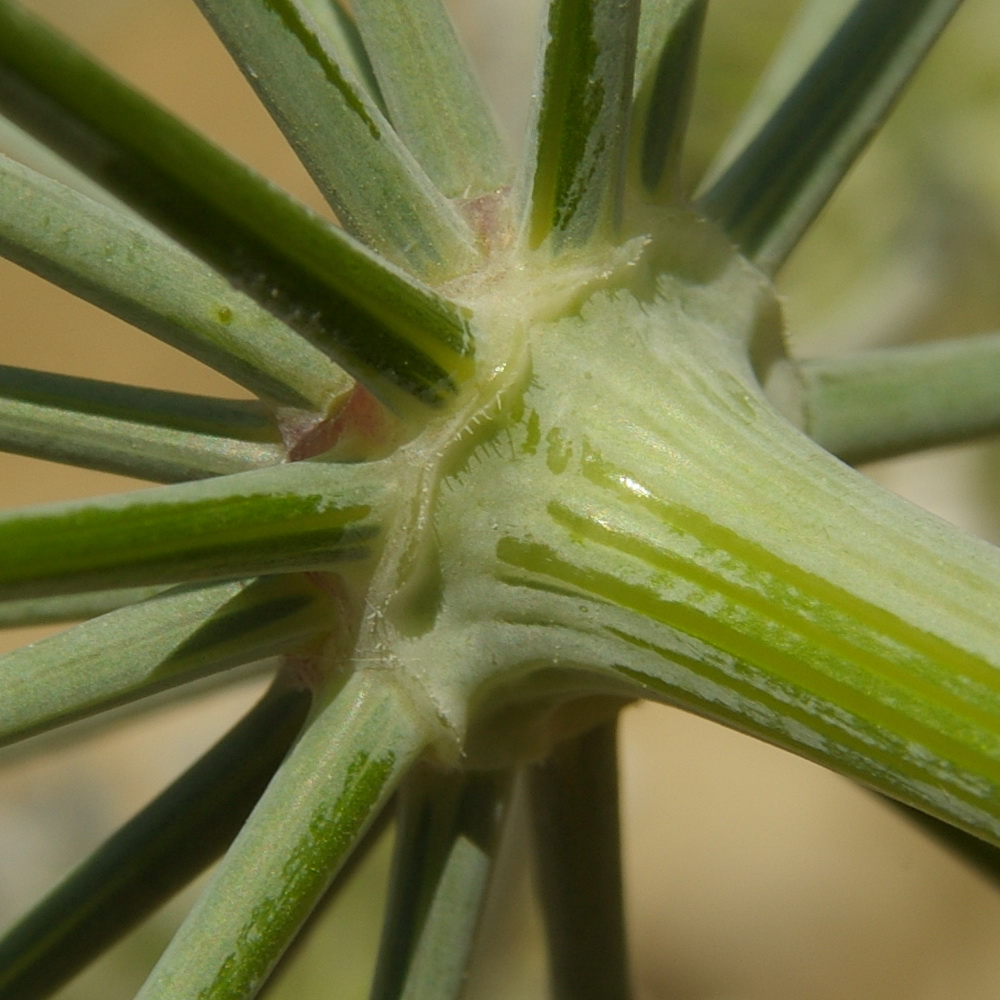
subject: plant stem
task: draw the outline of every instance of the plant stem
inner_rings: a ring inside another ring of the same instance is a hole
[[[498,588],[484,591],[494,624],[479,640],[494,661],[527,670],[555,647],[561,664],[588,666],[609,681],[605,693],[649,697],[680,705],[787,748],[1000,844],[1000,659],[995,633],[1000,614],[1000,552],[893,496],[821,450],[777,413],[764,398],[739,338],[746,337],[759,364],[766,364],[762,336],[776,320],[759,275],[735,263],[731,272],[719,263],[693,280],[661,275],[653,292],[638,282],[640,298],[625,290],[591,295],[578,316],[543,325],[532,340],[532,379],[516,422],[506,428],[502,458],[462,470],[462,489],[444,499],[441,517],[479,540],[483,565],[493,558]],[[462,579],[447,596],[466,619],[487,614],[471,582]],[[567,698],[580,679],[568,668],[562,681]],[[527,703],[533,685],[523,679],[513,696]],[[607,331],[615,331],[615,351],[607,351]]]
[[[794,88],[722,175],[698,199],[707,215],[714,217],[762,270],[775,274],[886,116],[961,0],[860,0]]]
[[[318,710],[292,752],[285,760],[200,899],[138,995],[137,1000],[173,1000],[177,997],[228,1000],[254,996],[344,861],[432,737],[415,717],[408,698],[386,675],[373,671],[351,674],[338,694]]]
[[[400,795],[396,840],[388,907],[370,1000],[420,1000],[423,996],[443,1000],[459,997],[465,980],[466,969],[494,861],[509,788],[509,773],[466,774],[421,768],[411,775]]]
[[[616,733],[616,721],[601,726],[559,746],[548,758],[529,768],[530,790],[537,848],[537,876],[547,928],[553,1000],[626,1000],[630,996],[620,860]]]
[[[943,342],[867,352],[847,357],[793,362],[791,373],[797,380],[803,430],[824,448],[849,463],[864,462],[971,439],[1000,430],[1000,394],[996,391],[1000,369],[1000,333]]]
[[[0,709],[0,744],[11,743],[33,734],[193,680],[208,674],[284,652],[298,651],[327,634],[336,617],[331,595],[304,576],[289,575],[195,587],[182,587],[117,610],[3,655],[0,662],[6,690]]]
[[[278,685],[227,735],[150,804],[128,822],[23,919],[0,941],[0,1000],[42,1000],[191,881],[224,851],[250,812],[299,731],[310,704],[309,693]]]

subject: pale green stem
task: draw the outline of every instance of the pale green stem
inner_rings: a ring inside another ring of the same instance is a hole
[[[325,918],[329,909],[338,906],[340,893],[357,872],[361,880],[365,879],[364,869],[372,864],[381,864],[381,859],[372,855],[381,855],[381,842],[392,834],[391,828],[395,817],[395,797],[378,814],[340,869],[332,882],[278,962],[262,989],[258,993],[258,998],[283,998],[287,996],[286,975],[294,981],[300,981],[299,957],[304,952],[308,955],[315,940],[322,947]]]
[[[423,720],[418,720],[408,697],[387,673],[376,670],[351,674],[341,691],[315,715],[297,744],[276,775],[200,899],[138,995],[137,1000],[175,1000],[179,997],[207,1000],[233,1000],[254,996],[345,860],[410,767],[434,737]]]
[[[636,191],[640,184],[646,200],[659,204],[671,203],[679,198],[680,161],[694,89],[696,70],[708,0],[679,0],[679,2],[650,5],[656,10],[663,10],[663,24],[656,24],[658,38],[644,38],[647,46],[657,45],[656,55],[646,54],[647,65],[642,79],[638,80],[632,113],[630,167]]]
[[[401,792],[397,818],[396,844],[387,912],[370,1000],[418,1000],[425,997],[447,1000],[461,996],[468,961],[493,866],[510,783],[510,773],[470,774],[421,768],[409,778]]]
[[[0,516],[0,547],[8,557],[0,565],[0,598],[49,597],[73,592],[202,580],[222,580],[282,572],[329,569],[362,562],[373,554],[386,505],[389,473],[377,463],[339,465],[304,462],[99,498],[18,510]]]
[[[197,0],[200,7],[345,227],[389,259],[428,279],[453,277],[477,261],[472,233],[456,210],[434,187],[417,162],[361,86],[339,64],[336,52],[299,0],[270,0],[234,5],[226,0]]]
[[[0,944],[0,1000],[43,1000],[202,872],[224,851],[264,790],[298,732],[310,706],[309,693],[279,684],[214,747],[111,837],[9,931]]]
[[[511,169],[487,99],[474,74],[441,0],[355,0],[353,7],[357,23],[371,57],[393,126],[437,187],[449,199],[471,199],[496,192],[510,180]]]
[[[703,192],[698,200],[705,213],[716,220],[762,270],[775,274],[882,122],[962,0],[860,0],[830,41],[726,171]]]
[[[255,393],[276,403],[325,412],[332,396],[344,388],[344,377],[332,362],[259,305],[233,289],[231,283],[142,220],[101,203],[4,157],[0,157],[0,196],[5,210],[0,215],[0,254],[218,370]]]
[[[443,518],[463,518],[468,537],[483,539],[482,561],[493,558],[505,592],[464,582],[449,596],[471,619],[488,599],[494,624],[479,641],[495,662],[537,666],[554,647],[564,668],[564,699],[580,684],[572,668],[587,665],[608,681],[607,693],[631,693],[678,704],[794,751],[1000,844],[1000,552],[888,493],[823,451],[774,411],[755,386],[743,349],[708,324],[708,309],[737,309],[736,289],[708,288],[663,278],[660,298],[595,295],[587,304],[586,321],[563,320],[538,332],[522,419],[506,433],[503,465],[482,460],[482,473],[463,470],[462,496],[444,501]],[[534,684],[523,678],[511,697],[529,698]],[[608,330],[616,331],[616,351],[607,351]],[[737,314],[753,315],[745,301]]]
[[[792,362],[790,369],[793,412],[800,412],[802,429],[825,449],[852,464],[964,441],[1000,431],[1000,333],[957,340],[866,352],[847,357]],[[782,379],[769,383],[783,396]]]
[[[557,747],[548,758],[528,769],[536,845],[537,878],[547,929],[552,1000],[626,1000],[630,995],[620,861],[616,728],[614,720]]]
[[[302,7],[311,16],[320,32],[324,35],[341,66],[360,83],[364,85],[368,96],[385,113],[385,104],[369,58],[354,20],[336,0],[302,0]]]
[[[701,183],[702,190],[710,187],[746,147],[786,97],[829,41],[855,4],[857,0],[804,0],[780,43],[779,47],[763,74],[757,80],[754,89],[735,126],[731,129]]]
[[[622,123],[627,120],[632,91],[639,13],[638,0],[551,0],[538,86],[541,96],[532,133],[530,192],[526,238],[532,249],[551,237],[554,249],[580,248],[593,239],[608,238],[619,221],[624,181],[628,135]]]
[[[0,656],[0,667],[4,696],[0,709],[0,744],[8,743],[47,729],[196,679],[207,674],[281,653],[302,649],[328,632],[336,620],[331,595],[304,577],[290,576],[227,583],[197,588],[181,588],[113,612]]]
[[[15,160],[83,194],[92,199],[124,213],[131,211],[104,188],[40,141],[4,117],[0,117],[0,154]]]
[[[0,109],[222,274],[222,288],[235,297],[231,284],[341,364],[392,408],[427,416],[423,404],[439,404],[472,369],[472,344],[466,316],[441,298],[223,152],[126,85],[19,7],[0,0]],[[59,195],[46,213],[46,182],[21,187],[24,196],[4,205],[14,221],[37,219],[10,239],[29,267],[36,259],[52,281],[65,272],[78,295],[107,281],[105,251],[111,249],[113,262],[126,250],[128,277],[134,278],[135,227],[112,211],[94,216],[83,196]],[[298,123],[308,131],[310,122],[324,123],[323,136],[334,143],[325,162],[353,171],[353,187],[391,240],[425,258],[441,248],[423,229],[441,222],[441,210],[463,231],[469,228],[424,177],[422,184],[433,204],[412,202],[388,180],[388,191],[372,180],[385,172],[338,141],[321,101],[315,118],[292,100]],[[195,328],[218,357],[219,369],[229,373],[227,353],[235,354],[238,369],[244,352],[234,331],[243,326],[239,308],[199,285],[212,270],[202,267],[187,280],[162,254],[150,262],[144,251],[145,281],[159,288],[174,281],[173,296],[197,305]],[[243,14],[255,14],[265,36],[266,62],[293,90],[331,66],[308,47],[314,32],[304,27],[301,39],[283,23],[275,5],[290,13],[293,0],[276,0],[274,5],[255,3],[221,11],[236,35],[244,36]],[[296,405],[302,396],[320,412],[350,384],[337,368],[271,318],[274,332],[248,346],[251,354],[270,351],[278,369],[320,384],[318,400],[304,392],[283,401]],[[370,130],[363,104],[351,105],[352,86],[342,81],[347,116],[361,117],[357,138],[377,159],[390,131]],[[53,238],[53,219],[66,220],[73,212],[69,252]],[[157,307],[139,312],[173,320],[173,302],[168,294]],[[409,229],[389,204],[402,199],[417,217]],[[87,271],[84,281],[75,272],[82,264]],[[24,169],[12,183],[24,185]],[[294,58],[282,59],[285,46]],[[267,47],[277,39],[279,52]]]
[[[266,408],[258,402],[216,399],[0,366],[0,448],[7,451],[160,482],[176,482],[246,471],[281,463],[287,455],[277,426]]]
[[[165,590],[165,586],[117,589],[54,597],[4,601],[0,602],[0,628],[12,628],[86,620],[155,596]]]

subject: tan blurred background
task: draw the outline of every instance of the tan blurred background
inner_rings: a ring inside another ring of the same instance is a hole
[[[628,711],[624,742],[627,871],[637,997],[654,1000],[994,1000],[1000,993],[1000,896],[849,783],[780,752],[665,708],[645,707]],[[781,278],[795,348],[810,352],[1000,328],[1000,283],[995,279],[1000,245],[1000,11],[988,0],[970,0],[897,116]],[[198,705],[153,713],[98,738],[81,738],[34,759],[8,752],[0,779],[0,922],[6,923],[216,738],[256,693],[246,686]],[[231,150],[318,207],[311,185],[188,0],[34,0],[35,7],[128,78]],[[237,393],[215,374],[13,267],[0,269],[0,362],[191,391]],[[698,176],[795,6],[790,0],[714,0],[690,146],[690,175]],[[998,446],[958,448],[869,470],[889,487],[998,542]],[[520,135],[530,88],[538,14],[534,0],[470,0],[454,7],[459,28],[476,51],[507,130]],[[363,928],[375,928],[377,887],[386,867],[383,848],[280,993],[290,998],[362,997],[370,954]],[[510,897],[495,916],[495,936],[476,964],[469,995],[477,1000],[544,997],[544,970],[526,892],[522,852],[515,847],[508,856]],[[63,992],[67,1000],[111,1000],[131,996],[184,906],[178,904],[153,921]],[[136,487],[128,480],[1,456],[0,504],[7,507]],[[41,635],[27,630],[0,637],[7,648]]]

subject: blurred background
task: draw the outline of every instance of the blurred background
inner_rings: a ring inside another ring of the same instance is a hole
[[[677,711],[646,706],[627,710],[623,740],[625,846],[636,994],[645,1000],[991,1000],[1000,994],[1000,895],[858,788],[810,764]],[[1000,8],[989,0],[968,0],[897,112],[780,277],[792,350],[805,355],[1000,329],[1000,59]],[[0,755],[0,923],[6,925],[214,741],[254,699],[260,687],[252,682],[92,734],[89,730],[53,741],[35,756],[15,748]],[[318,209],[323,207],[304,173],[189,0],[35,0],[30,5],[159,101]],[[0,362],[188,391],[238,395],[240,390],[196,363],[10,265],[0,268]],[[793,0],[712,0],[686,164],[690,186],[702,174],[795,10]],[[274,996],[305,999],[364,997],[388,856],[387,840],[359,872]],[[1000,445],[987,442],[867,467],[864,471],[897,492],[984,537],[1000,543]],[[462,0],[452,8],[514,146],[523,132],[540,24],[536,0]],[[502,860],[504,891],[494,906],[468,989],[474,1000],[545,997],[545,975],[522,840],[515,837]],[[60,994],[67,1000],[130,998],[191,899],[188,892]],[[136,488],[130,480],[0,455],[0,505],[6,507]],[[33,641],[41,629],[0,634],[3,649]]]

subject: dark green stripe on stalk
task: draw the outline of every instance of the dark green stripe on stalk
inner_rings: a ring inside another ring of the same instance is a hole
[[[635,96],[632,121],[632,154],[635,170],[647,199],[660,203],[672,202],[679,196],[680,160],[694,89],[696,70],[708,0],[694,0],[685,4],[675,4],[681,11],[670,21],[656,57],[652,59],[643,80],[639,81]]]
[[[537,119],[528,229],[529,244],[535,248],[551,235],[557,247],[585,246],[593,233],[607,238],[617,222],[621,198],[639,15],[638,0],[551,0],[548,18],[548,38],[542,66],[541,101]]]

